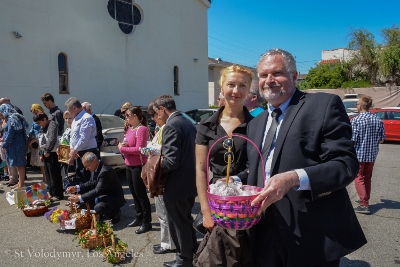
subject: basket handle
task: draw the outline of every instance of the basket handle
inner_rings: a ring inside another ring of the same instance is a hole
[[[87,215],[90,215],[90,206],[88,202],[84,203],[86,204],[86,211]]]
[[[209,176],[209,160],[211,152],[211,151],[216,144],[223,139],[228,138],[230,138],[230,136],[226,135],[216,140],[213,145],[212,145],[208,151],[206,162],[206,169],[207,187],[209,188],[210,177]],[[261,159],[261,163],[263,167],[265,165],[264,160],[262,155],[258,147],[253,141],[246,137],[242,135],[236,134],[232,134],[232,138],[233,136],[238,137],[244,139],[252,144],[257,151]],[[266,175],[264,171],[263,173],[263,179],[264,183],[266,179]]]
[[[37,188],[33,188],[29,190],[24,193],[20,200],[21,204],[24,204],[23,203],[23,201],[26,196],[28,192],[32,191],[32,189],[38,191],[38,189]],[[20,209],[21,208],[22,210],[24,205],[22,205],[21,205]],[[19,190],[19,186],[18,189],[16,190]]]
[[[95,214],[92,214],[92,216],[91,229],[95,229],[96,223],[96,218]]]

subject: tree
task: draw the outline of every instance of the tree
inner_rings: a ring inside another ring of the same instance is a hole
[[[358,68],[358,71],[365,72],[366,76],[370,81],[372,85],[376,84],[376,79],[378,71],[378,55],[379,45],[375,42],[374,35],[365,29],[352,29],[349,35],[351,39],[348,45],[349,49],[356,50],[356,52],[352,55],[356,63],[353,68]]]
[[[380,72],[389,80],[396,83],[396,84],[400,84],[400,28],[394,24],[391,28],[382,29],[382,33],[384,41],[383,47],[379,54],[379,60]]]

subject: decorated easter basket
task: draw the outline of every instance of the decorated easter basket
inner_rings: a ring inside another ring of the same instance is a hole
[[[217,225],[224,228],[239,230],[249,229],[260,221],[261,217],[257,212],[261,205],[261,201],[254,206],[251,206],[251,202],[257,197],[257,194],[245,196],[224,196],[212,194],[210,193],[210,189],[208,186],[207,195],[212,218]],[[212,148],[222,140],[228,138],[228,136],[225,136],[218,139],[210,148],[207,156],[206,169],[209,170],[209,159]],[[263,162],[262,155],[257,146],[251,140],[244,136],[235,134],[232,135],[246,140],[252,144],[257,150],[261,158],[262,164],[264,164]],[[260,192],[263,188],[248,185],[244,185],[243,188],[254,192]],[[207,171],[207,184],[209,185],[210,178],[209,177],[209,172]]]
[[[43,183],[37,183],[28,188],[27,186],[25,194],[22,197],[19,204],[20,207],[25,216],[30,217],[38,216],[42,215],[47,212],[50,202],[48,199],[47,189],[47,185]],[[34,204],[34,199],[39,200],[43,200],[38,204]]]
[[[90,229],[86,229],[81,231],[78,235],[80,242],[79,242],[82,248],[89,249],[94,249],[103,245],[108,245],[111,241],[111,236],[113,235],[113,231],[109,224],[102,223],[103,225],[101,234],[99,231],[99,226],[96,221],[95,214],[92,214],[92,220]]]

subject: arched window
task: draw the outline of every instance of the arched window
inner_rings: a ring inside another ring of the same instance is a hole
[[[59,93],[62,94],[67,94],[69,93],[68,82],[68,77],[67,58],[66,54],[62,53],[59,53],[58,58],[58,62],[59,82]]]
[[[173,70],[174,80],[174,95],[179,95],[179,68],[178,66],[174,66],[174,72]]]

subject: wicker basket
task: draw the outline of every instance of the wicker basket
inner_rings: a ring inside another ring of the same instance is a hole
[[[126,257],[127,246],[123,246],[117,245],[116,246],[114,237],[112,234],[111,239],[112,245],[110,246],[106,246],[105,242],[104,244],[104,248],[103,253],[104,260],[110,263],[115,264],[122,262]]]
[[[97,234],[96,223],[96,219],[94,214],[92,214],[92,222],[91,227],[90,229],[86,229],[82,231],[78,234],[79,239],[85,238],[87,242],[81,242],[80,244],[82,248],[89,249],[94,249],[97,247],[102,246],[106,246],[111,243],[112,230],[109,226],[107,235],[103,234],[99,235]],[[89,232],[92,232],[96,234],[92,234]],[[87,235],[86,237],[84,236]]]
[[[257,197],[257,194],[246,196],[223,196],[211,194],[208,187],[207,196],[212,218],[217,225],[223,228],[242,230],[250,228],[259,222],[262,216],[257,214],[258,210],[261,205],[261,201],[254,206],[251,206],[251,202]],[[225,136],[218,139],[210,148],[207,156],[206,167],[207,171],[209,168],[209,163],[210,153],[213,147],[222,140],[229,137]],[[255,144],[249,139],[241,135],[233,134],[231,135],[234,136],[245,139],[249,142],[256,148],[261,158],[262,164],[264,164],[263,162],[262,155]],[[247,185],[243,188],[257,192],[259,192],[263,189],[259,187]],[[207,180],[207,184],[209,184],[209,171],[206,172]]]
[[[89,203],[86,203],[86,207],[87,211],[86,214],[82,215],[80,214],[81,212],[81,210],[76,208],[71,201],[70,205],[70,209],[69,214],[78,214],[75,221],[75,230],[80,230],[89,229],[91,228],[92,218],[91,214],[90,213],[90,207]],[[68,220],[61,220],[60,224],[65,226],[65,222]],[[60,226],[62,227],[63,230],[64,228],[64,226]]]
[[[42,215],[48,211],[48,209],[49,205],[39,206],[33,209],[26,209],[24,205],[23,206],[24,198],[25,198],[27,193],[32,190],[29,190],[25,192],[20,201],[21,203],[20,207],[23,212],[26,215],[24,216],[31,217],[38,216]],[[30,207],[33,207],[33,204],[29,204]],[[34,190],[36,189],[32,189]]]

